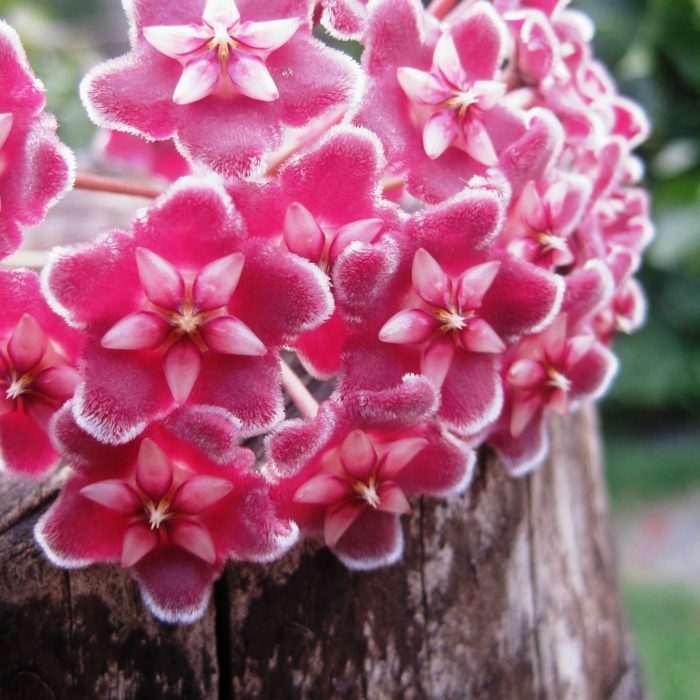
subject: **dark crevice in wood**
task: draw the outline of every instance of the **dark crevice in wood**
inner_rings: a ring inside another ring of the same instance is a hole
[[[230,610],[231,602],[228,578],[225,573],[214,585],[215,623],[216,645],[216,651],[218,666],[218,700],[234,700],[232,681],[233,673],[231,627],[231,615]]]
[[[429,624],[429,607],[428,602],[425,569],[426,558],[425,541],[425,508],[424,497],[421,496],[419,500],[419,563],[421,594],[421,604],[423,615],[423,620],[425,640],[425,646],[428,665],[431,669],[432,663]]]
[[[535,657],[534,661],[537,668],[537,676],[535,686],[538,697],[545,684],[541,641],[539,631],[539,620],[540,616],[537,598],[538,584],[535,556],[535,534],[533,524],[534,515],[532,510],[533,500],[532,477],[528,476],[525,480],[524,492],[526,500],[526,515],[528,531],[528,558],[531,599],[533,614],[533,627],[532,632],[534,644]]]
[[[70,575],[70,571],[64,571],[64,582],[66,590],[66,600],[68,611],[68,637],[70,664],[69,672],[72,686],[75,687],[77,678],[77,672],[75,648],[74,637],[74,625],[73,604]]]
[[[43,512],[56,498],[59,492],[59,488],[58,487],[45,494],[38,495],[24,502],[15,509],[9,512],[0,522],[0,536],[8,532],[15,527],[25,521],[29,520]]]

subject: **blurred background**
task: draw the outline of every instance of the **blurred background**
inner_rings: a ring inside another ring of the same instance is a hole
[[[647,256],[641,278],[650,300],[647,327],[632,337],[619,338],[614,345],[623,365],[614,388],[602,407],[609,486],[622,563],[624,596],[650,689],[657,700],[697,700],[700,696],[700,371],[700,0],[576,0],[572,6],[591,15],[597,27],[596,52],[616,76],[621,91],[643,104],[655,128],[652,136],[640,151],[647,164],[647,185],[652,189],[657,236]],[[84,73],[101,58],[127,50],[126,25],[119,0],[0,0],[0,14],[18,30],[29,52],[33,67],[49,88],[48,107],[59,119],[61,136],[73,149],[89,152],[95,132],[77,97],[77,84]]]

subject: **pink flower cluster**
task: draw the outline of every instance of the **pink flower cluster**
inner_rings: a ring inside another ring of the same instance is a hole
[[[426,9],[416,0],[178,0],[128,0],[131,52],[95,67],[81,89],[88,113],[99,126],[173,144],[197,174],[181,177],[152,205],[137,214],[130,231],[111,231],[91,243],[55,250],[39,282],[28,273],[6,273],[0,284],[17,303],[0,315],[0,445],[10,470],[38,475],[62,458],[73,471],[61,494],[36,527],[36,538],[52,561],[67,567],[115,561],[133,572],[153,613],[166,620],[190,621],[203,612],[212,583],[229,559],[264,561],[280,556],[302,535],[324,543],[350,568],[367,569],[395,562],[402,554],[401,516],[410,512],[415,496],[448,497],[468,488],[478,445],[491,444],[513,476],[533,470],[547,455],[546,417],[604,394],[618,366],[609,344],[617,331],[632,332],[644,318],[644,299],[634,276],[652,232],[640,164],[632,152],[649,131],[642,110],[618,94],[610,77],[591,53],[591,22],[560,0],[439,0]],[[318,409],[303,401],[304,419],[284,420],[282,349],[293,350],[313,378],[336,381],[333,393]],[[338,37],[359,39],[365,46],[361,64],[322,43],[312,32],[317,21]],[[267,434],[263,464],[240,441]],[[17,442],[19,428],[38,437]]]

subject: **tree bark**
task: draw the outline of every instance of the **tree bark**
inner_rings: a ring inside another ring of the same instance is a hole
[[[367,573],[346,571],[326,549],[307,543],[272,565],[230,564],[203,619],[190,626],[161,625],[143,608],[137,588],[127,573],[114,565],[67,571],[56,569],[46,561],[31,538],[31,527],[56,495],[61,475],[38,487],[4,477],[0,483],[0,697],[9,699],[80,698],[324,698],[438,698],[582,700],[644,698],[644,694],[619,599],[594,410],[588,406],[574,417],[551,420],[551,458],[534,476],[510,480],[492,454],[483,452],[474,483],[465,495],[447,502],[420,500],[405,523],[406,551],[399,565]]]

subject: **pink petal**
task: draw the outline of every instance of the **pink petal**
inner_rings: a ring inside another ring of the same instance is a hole
[[[460,277],[457,282],[457,290],[456,295],[460,311],[464,313],[468,311],[477,309],[481,306],[483,298],[488,291],[497,275],[501,265],[500,261],[490,261],[467,269]]]
[[[210,564],[215,563],[217,556],[214,542],[208,530],[198,522],[184,521],[176,521],[169,527],[169,533],[173,543]]]
[[[498,71],[500,62],[504,58],[503,51],[504,36],[507,32],[498,13],[490,3],[478,2],[458,20],[454,22],[451,28],[452,37],[457,48],[462,69],[467,75],[470,80],[488,80],[493,78]]]
[[[157,501],[163,497],[172,484],[174,469],[173,464],[169,457],[157,443],[148,437],[141,442],[137,458],[136,481],[139,486],[152,500]]]
[[[386,512],[400,514],[406,514],[410,513],[411,509],[410,505],[403,492],[397,484],[390,482],[386,482],[379,485],[378,490],[378,494],[380,498],[380,504],[377,509]]]
[[[244,95],[252,99],[269,102],[279,99],[279,91],[263,60],[257,56],[238,51],[234,51],[230,57],[228,69],[231,80],[235,87]]]
[[[566,314],[561,314],[545,332],[543,337],[544,343],[544,349],[547,357],[550,362],[555,365],[559,365],[563,364],[566,347],[567,331],[568,320]]]
[[[0,116],[0,150],[6,141],[12,128],[13,124],[14,116],[10,113],[2,113]]]
[[[336,258],[351,242],[360,241],[368,244],[373,243],[375,238],[385,226],[384,220],[376,218],[369,218],[351,222],[343,226],[335,232],[329,252],[329,257],[332,263]]]
[[[175,493],[172,502],[172,509],[178,512],[183,512],[196,515],[211,505],[218,502],[232,491],[234,487],[232,483],[226,479],[212,476],[194,476],[183,482]]]
[[[415,252],[412,267],[412,277],[413,287],[417,294],[426,302],[440,308],[446,308],[450,301],[452,284],[450,279],[436,260],[425,249],[421,248]]]
[[[361,504],[347,503],[327,511],[324,522],[324,539],[327,546],[333,548],[338,542],[343,535],[363,511],[365,506]]]
[[[383,455],[379,471],[380,479],[387,480],[395,478],[404,468],[409,463],[429,444],[427,439],[420,437],[413,437],[393,442],[389,447],[388,451]]]
[[[435,66],[452,85],[458,88],[462,88],[467,78],[462,67],[461,61],[452,36],[449,32],[444,32],[438,41],[435,50],[433,60]]]
[[[589,351],[595,342],[595,337],[591,335],[581,335],[571,338],[567,343],[565,363],[568,368],[578,363]]]
[[[528,398],[514,400],[510,421],[510,431],[512,436],[517,438],[525,429],[533,419],[537,412],[541,409],[542,405],[539,395]]]
[[[228,304],[238,284],[245,261],[245,257],[240,251],[208,263],[196,276],[193,287],[193,299],[196,309],[200,311],[206,311],[218,308]]]
[[[426,350],[421,359],[421,373],[427,377],[437,388],[441,388],[446,378],[451,366],[455,353],[454,343],[448,338],[443,338],[431,344]]]
[[[127,316],[119,321],[102,337],[101,342],[102,347],[112,350],[129,350],[154,349],[160,346],[166,339],[171,328],[167,321],[160,316],[151,312],[142,311]]]
[[[125,533],[121,557],[121,565],[125,568],[129,568],[137,563],[158,546],[159,540],[158,534],[142,523],[137,523],[130,526]]]
[[[221,70],[217,54],[211,50],[193,59],[184,67],[182,74],[175,88],[172,99],[175,104],[186,105],[199,101],[211,94],[219,81],[221,74]]]
[[[341,446],[340,455],[340,460],[346,472],[351,476],[362,481],[366,481],[374,473],[377,460],[377,454],[371,441],[367,435],[363,430],[357,429],[350,432],[344,440]]]
[[[238,319],[230,316],[222,316],[212,320],[201,328],[202,336],[211,350],[225,354],[251,356],[264,356],[267,352],[266,346],[247,325]]]
[[[516,387],[526,389],[531,389],[542,385],[547,379],[547,374],[542,364],[532,359],[525,358],[515,361],[509,369],[507,375],[507,379],[510,384]]]
[[[149,300],[157,305],[170,310],[177,310],[181,305],[184,294],[184,282],[178,270],[165,259],[148,249],[139,246],[136,251],[136,260],[140,281]]]
[[[388,565],[394,563],[400,558],[403,547],[403,537],[399,519],[397,515],[370,508],[365,508],[337,543],[334,552],[344,565],[352,569],[366,570]]]
[[[0,417],[8,413],[15,411],[17,407],[17,403],[16,399],[11,399],[7,398],[6,394],[6,390],[5,386],[0,386]]]
[[[498,155],[497,155],[490,137],[481,120],[476,117],[467,117],[463,123],[463,134],[466,152],[475,160],[487,166],[492,166],[498,164]]]
[[[454,141],[458,133],[458,122],[455,113],[451,110],[441,110],[432,115],[426,122],[423,131],[423,145],[426,155],[432,159],[436,159],[442,155],[450,146]]]
[[[187,400],[200,373],[202,362],[200,353],[193,343],[184,339],[169,349],[165,357],[164,364],[165,377],[173,398],[179,405]]]
[[[567,392],[561,389],[556,389],[551,393],[547,402],[547,407],[560,415],[566,415],[568,412],[568,406],[569,404]]]
[[[286,43],[296,32],[301,25],[301,21],[298,17],[260,22],[247,21],[243,23],[235,33],[235,39],[248,47],[267,52],[276,50]]]
[[[433,75],[427,72],[408,67],[400,67],[397,71],[397,78],[403,90],[410,99],[418,104],[425,105],[437,105],[451,97],[452,92]]]
[[[565,204],[569,189],[567,181],[560,180],[548,189],[544,197],[544,203],[549,212],[549,220],[552,225],[556,227],[559,221]]]
[[[477,105],[482,110],[487,110],[491,109],[498,104],[507,91],[507,87],[506,83],[500,81],[480,80],[473,83],[473,90],[476,94],[478,98]]]
[[[230,28],[240,19],[240,15],[235,0],[207,0],[203,13],[203,20],[212,27],[218,23],[223,24],[225,28]]]
[[[425,311],[413,308],[400,311],[388,320],[382,327],[379,333],[379,339],[384,342],[401,344],[408,343],[422,343],[429,339],[434,331],[439,325],[439,321]]]
[[[523,222],[539,233],[547,230],[547,223],[544,207],[536,186],[533,181],[527,183],[522,193],[519,205],[521,218]]]
[[[143,506],[141,499],[133,488],[120,479],[110,479],[86,485],[80,490],[80,494],[90,500],[118,513],[129,516],[139,513]]]
[[[332,474],[319,474],[305,482],[299,487],[294,495],[294,501],[300,503],[315,504],[329,506],[346,499],[352,495],[352,490],[348,482]]]
[[[300,202],[292,202],[287,209],[285,216],[283,237],[288,248],[291,252],[307,259],[314,263],[319,262],[325,246],[326,240],[325,234],[312,214]]]
[[[76,369],[67,365],[56,365],[48,368],[40,373],[35,379],[33,383],[33,387],[40,392],[54,398],[62,400],[66,400],[72,397],[81,379],[80,375]]]
[[[212,36],[212,32],[203,27],[199,27],[192,25],[167,25],[165,26],[149,26],[143,28],[143,34],[145,38],[156,50],[165,55],[176,59],[198,50],[204,46]]]
[[[25,313],[20,319],[10,337],[7,347],[7,351],[17,373],[21,375],[35,367],[41,360],[47,348],[48,340],[40,325],[34,317]]]
[[[473,352],[498,354],[504,352],[506,346],[492,327],[484,320],[479,317],[468,322],[467,326],[461,333],[462,342],[466,350]]]
[[[55,406],[45,400],[41,397],[35,396],[29,396],[24,402],[24,409],[27,415],[30,417],[47,433],[49,432],[49,425],[52,418],[56,411]]]

